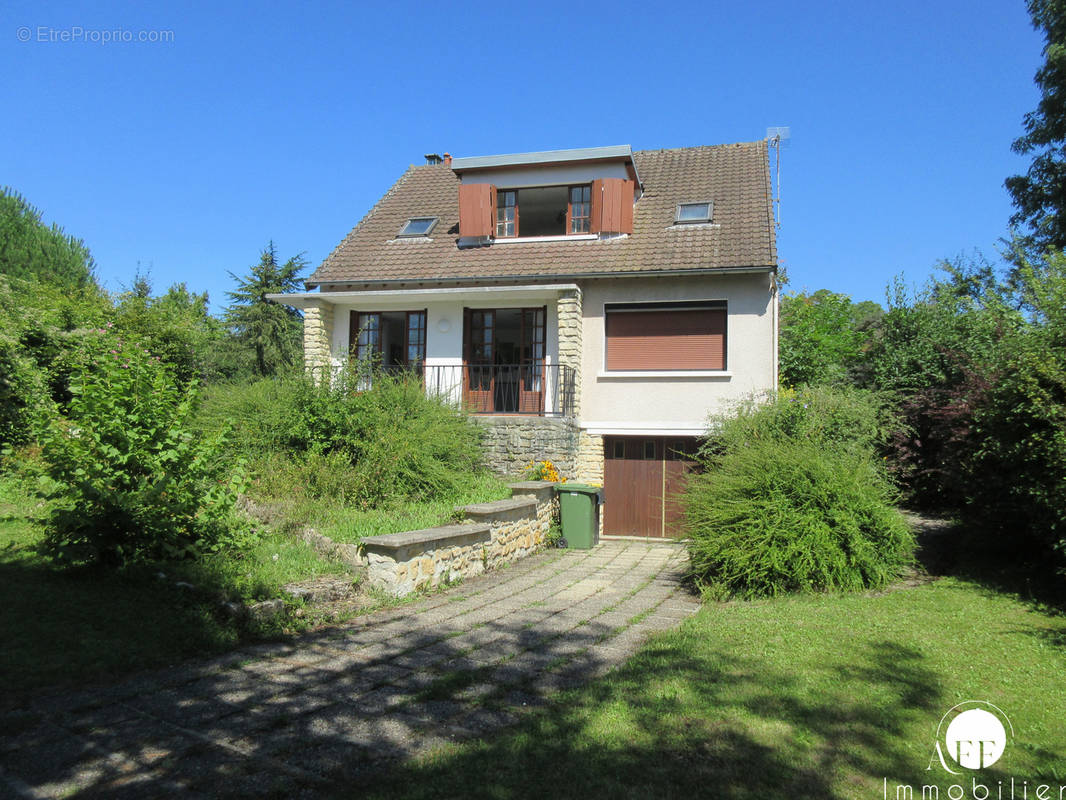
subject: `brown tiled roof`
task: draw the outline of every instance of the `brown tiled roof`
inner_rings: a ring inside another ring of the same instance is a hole
[[[358,282],[536,277],[768,266],[777,264],[766,143],[761,142],[634,152],[632,157],[645,188],[634,208],[634,234],[616,239],[513,244],[458,248],[458,178],[447,165],[411,166],[308,279],[310,287],[325,282]],[[673,225],[677,203],[714,201],[712,225]],[[398,232],[409,217],[440,217],[429,239],[396,239]]]

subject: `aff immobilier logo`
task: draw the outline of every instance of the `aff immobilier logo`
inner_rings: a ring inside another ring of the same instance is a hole
[[[976,774],[1000,761],[1014,739],[1014,728],[1006,713],[996,705],[984,700],[968,700],[954,706],[945,713],[938,724],[926,772],[935,773],[942,769],[956,779],[941,793],[941,785],[932,782],[918,786],[907,784],[891,784],[884,779],[883,800],[940,800],[941,796],[953,800],[1066,800],[1066,785],[1055,785],[1017,778],[988,779]]]
[[[954,775],[963,774],[961,769],[953,769],[952,765],[970,770],[977,770],[992,766],[1004,753],[1008,743],[1008,730],[1010,740],[1014,737],[1013,727],[1007,715],[996,706],[986,701],[966,701],[951,708],[941,719],[936,732],[934,747],[927,770],[933,770],[936,759],[945,770]]]

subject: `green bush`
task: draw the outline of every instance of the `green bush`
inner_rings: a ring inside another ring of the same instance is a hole
[[[971,431],[962,463],[965,479],[965,490],[961,516],[970,526],[981,526],[997,546],[1004,547],[1016,558],[1020,552],[1035,559],[1041,568],[1051,564],[1066,573],[1066,419],[1066,255],[1051,252],[1042,264],[1021,263],[1012,275],[1016,301],[1025,315],[1024,324],[1002,324],[994,358],[984,364],[968,423]]]
[[[73,376],[67,416],[55,418],[42,435],[43,456],[47,464],[49,494],[57,501],[50,519],[46,548],[58,560],[70,562],[99,562],[113,565],[148,559],[189,557],[241,542],[246,532],[233,516],[233,506],[244,483],[243,471],[221,458],[227,440],[224,430],[209,440],[194,435],[188,423],[198,401],[194,387],[179,387],[170,369],[135,341],[124,340],[111,330],[100,329],[84,337],[82,356],[84,368]]]
[[[480,469],[479,430],[463,413],[440,398],[427,396],[421,381],[414,375],[340,374],[331,384],[317,383],[305,377],[262,380],[248,386],[215,387],[200,422],[206,431],[215,429],[226,420],[232,421],[237,446],[257,463],[277,471],[276,454],[286,454],[293,462],[296,479],[307,494],[365,508],[376,508],[407,499],[432,500],[460,495],[468,484],[470,474]]]
[[[107,300],[94,286],[82,289],[61,287],[49,282],[11,278],[0,274],[0,447],[28,442],[35,436],[37,428],[59,404],[60,408],[70,399],[69,376],[76,367],[81,340],[89,332],[105,324]]]
[[[888,442],[889,467],[906,490],[911,504],[957,515],[964,523],[969,551],[977,546],[993,559],[1029,560],[1034,570],[1049,571],[1066,567],[1066,524],[1062,510],[1066,502],[1066,256],[1055,251],[1034,263],[1019,254],[1008,276],[980,258],[942,264],[944,271],[913,296],[898,288],[874,345],[867,354],[869,380],[893,398],[901,423]]]
[[[875,394],[853,389],[810,386],[796,390],[785,389],[766,397],[749,398],[738,406],[732,414],[712,420],[712,437],[708,439],[705,456],[718,452],[735,450],[755,441],[803,441],[822,446],[866,452],[881,446],[897,424],[890,412]]]
[[[874,454],[873,445],[879,432],[877,407],[853,393],[837,394],[821,388],[817,393],[786,393],[763,405],[745,407],[738,416],[716,420],[715,433],[701,456],[703,469],[690,480],[685,497],[685,516],[692,573],[699,587],[714,597],[750,597],[812,591],[851,591],[886,585],[911,561],[914,544],[912,534],[894,504],[895,492]]]
[[[298,410],[298,398],[306,390],[301,377],[287,377],[218,383],[204,387],[203,402],[197,413],[195,421],[197,428],[208,436],[224,429],[232,430],[232,449],[251,459],[258,459],[272,454],[304,452],[304,447],[294,447],[291,429]]]
[[[45,375],[6,332],[0,332],[0,455],[12,448],[30,441],[47,415],[50,404]]]
[[[848,296],[822,289],[810,294],[786,295],[781,298],[779,362],[782,383],[788,386],[813,385],[841,385],[851,380],[854,373],[860,369],[864,352],[869,345],[877,321],[883,313],[880,306],[869,301],[853,303]]]

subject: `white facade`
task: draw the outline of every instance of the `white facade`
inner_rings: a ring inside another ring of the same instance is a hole
[[[615,178],[626,179],[630,176],[622,162],[603,164],[592,164],[582,163],[543,167],[520,167],[482,171],[466,171],[461,177],[461,182],[469,184],[490,183],[501,189],[587,184],[598,178]]]
[[[338,370],[349,356],[351,312],[426,311],[426,366],[437,368],[437,375],[454,370],[454,377],[445,380],[458,403],[464,354],[464,310],[546,307],[546,366],[560,365],[559,297],[581,290],[580,363],[570,364],[579,372],[576,425],[590,435],[698,436],[706,432],[709,415],[724,412],[748,396],[774,388],[777,383],[777,293],[773,275],[768,269],[715,274],[598,278],[567,284],[329,292],[286,295],[286,302],[313,308],[327,302],[331,307],[330,362]],[[703,301],[726,303],[726,366],[725,370],[612,372],[606,369],[605,306],[614,303],[668,303]],[[559,411],[550,405],[554,394],[548,386],[546,414]]]
[[[752,394],[775,388],[777,381],[777,298],[772,276],[768,271],[746,274],[605,279],[583,282],[583,342],[581,427],[593,434],[698,435],[706,431],[708,415],[728,411],[732,405]],[[725,371],[610,372],[606,369],[605,304],[647,302],[725,301],[727,312]]]

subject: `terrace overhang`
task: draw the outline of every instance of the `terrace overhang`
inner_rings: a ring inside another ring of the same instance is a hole
[[[300,309],[317,308],[323,304],[351,306],[355,303],[371,300],[384,303],[391,301],[432,300],[442,300],[459,296],[467,304],[496,303],[517,303],[527,301],[542,301],[547,298],[579,290],[578,285],[573,283],[533,284],[507,286],[478,286],[400,289],[387,289],[356,291],[335,291],[267,294],[266,299]]]

